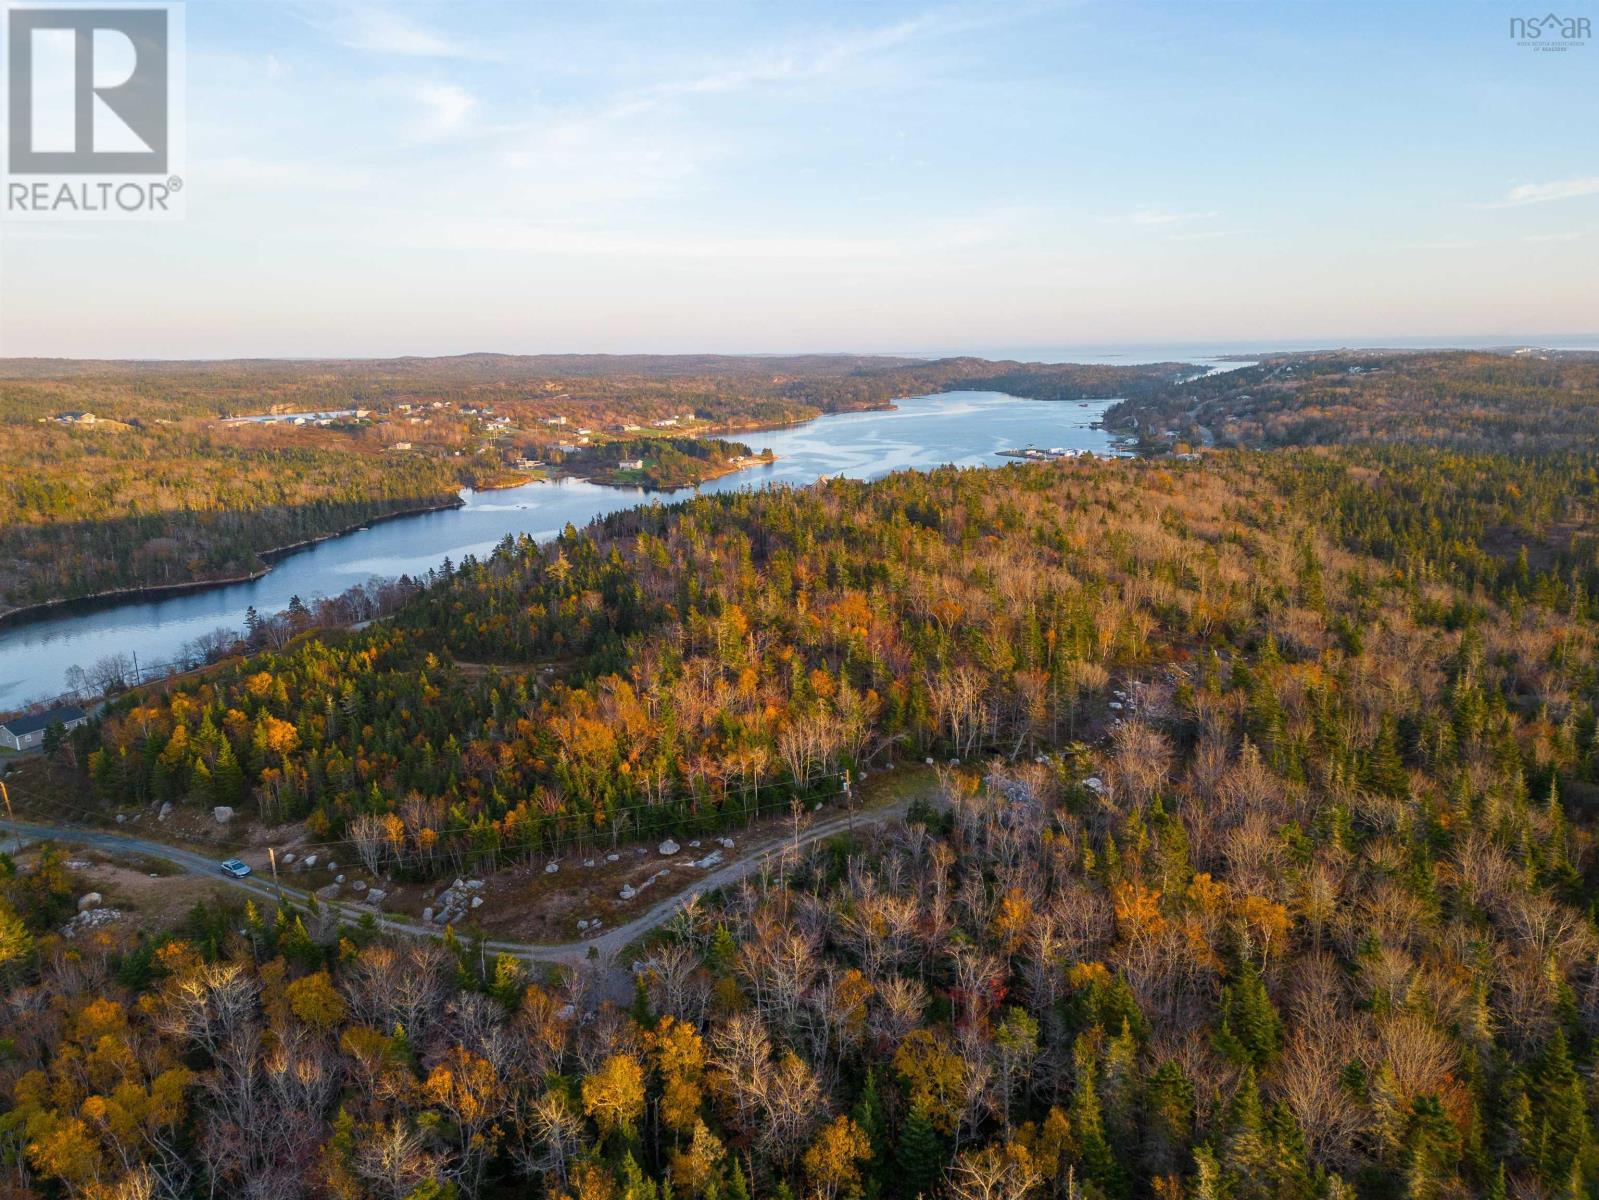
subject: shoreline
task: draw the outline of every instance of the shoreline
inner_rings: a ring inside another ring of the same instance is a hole
[[[633,489],[647,493],[670,493],[696,489],[711,481],[748,470],[771,465],[781,459],[776,453],[766,458],[757,454],[737,463],[730,462],[711,469],[702,477],[694,482],[673,485],[630,482],[620,482],[598,476],[570,475],[563,477],[580,479],[598,486],[615,488],[620,490]]]
[[[55,598],[0,611],[0,629],[23,625],[65,612],[91,612],[131,602],[166,599],[234,585],[255,582],[265,577],[279,561],[297,552],[386,521],[463,507],[465,503],[458,494],[449,502],[408,508],[378,515],[364,522],[298,542],[257,551],[255,556],[263,565],[259,570],[217,578],[198,579],[168,584],[151,584],[109,589],[74,597]]]
[[[442,502],[395,510],[347,527],[298,542],[256,552],[256,559],[264,565],[258,570],[226,577],[111,589],[77,597],[58,598],[0,611],[0,632],[63,613],[78,612],[87,613],[132,602],[176,597],[239,584],[256,582],[270,572],[277,563],[298,552],[383,522],[465,507],[466,502],[459,493]],[[511,490],[533,483],[578,479],[618,490],[633,490],[645,495],[694,490],[715,479],[778,462],[779,455],[770,460],[756,459],[707,476],[698,483],[675,488],[603,482],[586,475],[561,472],[515,483],[462,490],[485,491]],[[865,407],[838,410],[792,421],[739,426],[718,426],[689,435],[695,438],[804,427],[825,417],[895,411],[902,401],[918,398],[910,394]],[[1134,434],[1095,422],[1123,455],[1134,455]],[[1117,403],[1116,397],[1101,397],[1078,404]],[[1037,403],[1065,403],[1018,396]]]
[[[258,552],[257,557],[263,562],[268,564],[268,570],[279,561],[295,553],[362,530],[378,524],[406,517],[424,515],[428,513],[453,510],[464,507],[466,502],[457,493],[450,501],[398,510],[378,515],[360,523],[287,545],[272,548]]]
[[[473,484],[468,490],[474,493],[496,491],[512,490],[529,484],[548,481],[549,477],[540,473],[531,473],[526,477],[507,482],[494,482]]]

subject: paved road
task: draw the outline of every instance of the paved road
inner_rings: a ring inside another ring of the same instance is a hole
[[[700,894],[734,883],[757,870],[761,864],[793,844],[792,836],[752,852],[703,874],[636,917],[591,939],[561,944],[524,943],[494,940],[484,942],[488,952],[508,952],[529,962],[574,963],[584,960],[592,949],[602,958],[615,955],[637,938],[668,921],[691,895]],[[34,840],[50,840],[114,852],[139,854],[170,863],[189,874],[203,876],[266,899],[273,899],[277,890],[270,881],[255,875],[240,880],[220,873],[216,858],[163,843],[97,829],[0,820],[0,830]],[[320,905],[353,922],[370,913],[384,931],[416,936],[439,937],[441,929],[401,916],[379,914],[369,906],[322,901]],[[850,827],[851,816],[842,814],[815,821],[800,832],[801,845],[842,833]],[[854,814],[854,821],[863,825],[884,823],[902,818],[910,801],[903,800]],[[281,889],[285,899],[304,905],[309,899],[307,891],[285,884]]]

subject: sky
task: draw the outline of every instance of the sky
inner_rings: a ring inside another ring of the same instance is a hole
[[[185,6],[186,217],[178,222],[0,223],[0,355],[99,357],[373,356],[475,352],[982,352],[984,348],[1158,343],[1546,339],[1599,332],[1599,40],[1556,54],[1519,47],[1508,31],[1518,3],[1062,3],[986,0],[979,3],[443,2],[192,0]],[[1599,4],[1561,3],[1599,24]]]

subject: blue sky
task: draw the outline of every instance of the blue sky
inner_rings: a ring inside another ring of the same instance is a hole
[[[371,355],[473,351],[941,351],[1080,344],[1591,334],[1599,311],[1599,42],[1554,55],[1516,46],[1507,4],[1115,3],[376,3],[192,0],[187,6],[187,219],[169,224],[9,225],[0,230],[0,353],[93,356]]]

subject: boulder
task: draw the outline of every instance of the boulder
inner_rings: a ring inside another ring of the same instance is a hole
[[[116,823],[120,824],[124,824],[127,818],[125,814],[119,813],[116,816]]]
[[[305,868],[310,869],[316,866],[318,859],[318,855],[308,855],[302,860]]]
[[[733,839],[728,837],[724,837],[719,840],[720,846],[726,850],[734,849],[735,843]]]
[[[482,889],[485,885],[483,880],[479,879],[467,880],[464,886],[469,889],[474,890]],[[460,888],[462,885],[458,880],[455,887]]]
[[[80,932],[98,928],[119,920],[123,915],[119,910],[112,908],[95,908],[77,914],[62,927],[62,933],[67,939],[72,939]]]
[[[432,923],[434,916],[434,909],[430,906],[424,908],[422,914],[421,919],[423,923]]]
[[[337,865],[335,861],[330,858],[326,864],[326,868],[331,871],[336,869]]]
[[[620,889],[619,898],[625,901],[630,900],[637,895],[636,889],[629,885],[625,885]]]
[[[354,891],[361,893],[366,891],[368,886],[363,880],[356,880],[351,885]]]
[[[343,884],[345,881],[345,875],[341,874],[335,875],[334,884]]]
[[[660,854],[664,856],[676,855],[680,851],[681,847],[673,840],[669,838],[659,844],[658,850]]]
[[[620,855],[615,853],[606,855],[606,861],[609,863],[617,863],[620,859]]]
[[[171,802],[163,802],[158,813],[158,820],[165,822],[170,817],[173,807]]]
[[[579,931],[585,931],[589,928],[590,922],[586,919],[579,919],[577,922],[577,927]]]
[[[693,840],[688,843],[689,847],[695,849],[700,848],[701,844],[700,840]]]
[[[314,894],[318,900],[330,900],[335,899],[339,896],[341,889],[339,883],[330,883],[317,889]]]
[[[279,860],[282,864],[287,865],[293,864],[296,860],[297,856],[294,852],[290,851],[284,853]]]
[[[695,863],[696,866],[702,869],[709,869],[717,866],[721,864],[723,860],[723,856],[722,851],[714,851]]]
[[[217,824],[222,825],[228,824],[234,818],[234,808],[227,806],[217,806],[213,808],[213,817]]]
[[[386,897],[386,891],[376,888],[371,888],[366,893],[366,898],[370,903],[377,904],[381,903]]]
[[[547,874],[556,874],[559,870],[559,863],[552,861],[545,866],[544,871]]]
[[[103,895],[97,892],[89,892],[80,897],[77,903],[77,911],[83,912],[100,907],[103,903]]]
[[[480,896],[473,896],[472,898],[470,907],[475,909],[481,906],[484,902],[483,897],[479,895]]]
[[[595,860],[591,859],[585,859],[583,864],[585,868],[593,868],[595,865]]]

